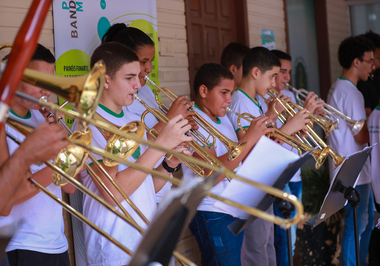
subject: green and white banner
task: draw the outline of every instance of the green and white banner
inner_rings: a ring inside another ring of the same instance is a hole
[[[78,76],[86,74],[90,71],[90,58],[95,48],[101,44],[101,39],[111,25],[118,23],[124,23],[128,26],[137,28],[148,34],[154,42],[156,47],[155,52],[155,58],[152,64],[152,72],[150,76],[155,83],[159,85],[158,74],[158,50],[157,21],[156,0],[130,0],[70,1],[65,1],[53,1],[54,43],[55,41],[56,74],[62,76]]]

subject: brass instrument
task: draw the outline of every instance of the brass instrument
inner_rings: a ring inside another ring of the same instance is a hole
[[[290,146],[298,151],[299,155],[302,155],[302,150],[307,151],[314,149],[312,147],[298,140],[297,140],[276,128],[274,128],[274,133],[268,133],[268,137],[274,137],[286,143]],[[329,152],[329,148],[319,149],[319,148],[312,151],[311,154],[316,161],[315,165],[316,169],[319,169],[325,161]],[[240,129],[245,133],[247,129],[242,126],[240,120],[244,119],[249,122],[256,118],[252,114],[246,113],[240,114],[233,110],[229,106],[226,110],[238,116],[237,122]],[[274,127],[270,125],[267,125],[267,127]]]
[[[338,166],[344,162],[345,156],[342,156],[338,154],[328,146],[310,126],[311,125],[306,125],[307,129],[306,133],[313,141],[315,143],[321,148],[324,149],[328,148],[329,152],[329,154],[333,160],[334,168],[334,169],[338,167]],[[302,110],[302,106],[301,108],[300,106],[293,103],[289,103],[277,98],[277,94],[275,91],[271,90],[267,94],[274,99],[279,103],[280,103],[285,110],[287,114],[288,114],[293,117],[296,113],[297,113],[293,107],[294,107],[300,110]],[[276,113],[279,115],[278,111],[275,109]],[[312,115],[310,119],[313,119]]]
[[[78,77],[65,77],[48,74],[29,69],[25,69],[21,80],[27,83],[41,88],[50,91],[70,102],[74,103],[78,109],[79,112],[85,116],[91,118],[95,111],[102,93],[104,82],[105,66],[102,60],[94,65],[89,74]],[[12,47],[12,43],[5,43],[0,45],[0,50],[5,48]],[[5,65],[7,63],[1,63],[1,70]]]
[[[61,109],[52,103],[46,103],[40,100],[28,98],[32,101],[33,101],[54,111],[59,111],[65,115],[78,119],[104,129],[118,135],[152,147],[159,150],[163,151],[176,157],[183,161],[189,161],[202,167],[215,171],[221,171],[225,175],[258,188],[274,196],[291,202],[297,209],[296,215],[291,219],[283,219],[279,217],[276,217],[259,210],[238,203],[211,193],[208,195],[211,197],[238,208],[250,214],[255,216],[277,224],[285,228],[288,228],[299,221],[303,216],[303,206],[294,195],[289,195],[289,194],[279,190],[239,176],[230,169],[221,167],[214,165],[210,165],[203,161],[181,153],[176,152],[156,144],[126,133],[120,132],[116,129],[103,122],[81,116],[80,114],[72,110]],[[94,147],[72,140],[73,143],[94,152],[124,164],[168,181],[176,185],[180,185],[181,181],[175,178],[169,177],[155,170],[149,169],[140,165],[121,159],[116,156],[110,154],[101,149]],[[25,96],[18,92],[18,96],[28,99]]]
[[[148,226],[149,221],[118,185],[88,150],[75,144],[70,144],[60,152],[55,163],[45,162],[53,171],[53,184],[63,186],[70,182],[83,192],[88,194],[101,204],[108,204],[107,208],[132,226],[143,235],[146,230],[139,226],[108,188],[102,180],[86,162],[88,155],[95,165],[101,172],[111,183],[133,209]],[[77,181],[71,177],[78,174],[84,164],[89,173],[119,208],[123,212],[123,216],[110,205],[103,200],[94,193],[88,193],[87,188],[77,185]],[[97,227],[85,217],[79,216],[78,218],[78,213],[72,213],[68,208],[73,208],[64,203],[63,207],[82,221],[85,222],[98,232],[130,255],[134,254],[115,240],[112,241],[113,238]],[[70,139],[87,146],[91,146],[91,132],[89,128],[85,131],[78,131],[72,132],[69,128]],[[7,123],[8,124],[25,135],[29,134],[34,129],[8,118]],[[193,263],[178,252],[174,251],[173,256],[186,265],[195,265]],[[60,199],[43,187],[43,192],[54,196],[53,199],[62,203]],[[139,144],[132,141],[135,147],[130,147],[131,150],[137,148]],[[33,180],[31,180],[39,189],[41,186]],[[16,143],[21,143],[16,139],[9,135]],[[133,132],[133,127],[132,122],[131,127]],[[128,128],[128,123],[124,128]],[[123,132],[129,133],[125,129]]]
[[[334,128],[336,122],[326,121],[322,119],[311,113],[307,110],[307,112],[309,115],[310,119],[311,119],[317,123],[324,131],[327,137],[329,135]],[[303,107],[297,104],[292,102],[288,102],[287,105],[287,106],[292,108],[293,110],[296,109],[300,110],[304,109]],[[277,98],[277,92],[272,89],[271,89],[266,93],[270,96],[275,99],[281,100]],[[292,113],[296,113],[295,111]],[[280,103],[282,106],[281,102]]]
[[[357,121],[352,119],[348,116],[344,114],[337,109],[326,103],[324,103],[323,108],[322,106],[323,110],[327,114],[327,118],[332,120],[336,120],[337,123],[335,128],[339,130],[339,118],[346,122],[351,129],[352,134],[355,135],[360,132],[365,123],[364,119],[357,120]],[[304,89],[297,89],[287,83],[285,84],[287,88],[292,91],[295,92],[297,100],[298,100],[301,105],[303,105],[308,93],[309,92]]]
[[[194,141],[188,143],[191,148],[196,152],[207,162],[212,165],[217,164],[220,166],[223,164],[220,162],[208,152],[204,150],[201,145]],[[152,108],[142,100],[138,96],[135,92],[134,98],[144,105],[147,110],[142,114],[141,119],[144,123],[145,117],[148,113],[152,113],[158,120],[166,124],[169,120],[165,115],[158,110]],[[183,161],[184,164],[194,173],[198,176],[202,176],[205,177],[210,176],[212,172],[205,173],[204,169],[200,167],[196,164],[195,165],[188,161]],[[158,131],[153,128],[150,128],[145,124],[146,129],[152,137],[152,138],[156,139],[159,133]]]
[[[201,116],[196,112],[193,118],[196,123],[203,128],[211,135],[219,139],[227,149],[229,154],[228,161],[231,161],[238,157],[245,147],[247,143],[237,143],[227,138]],[[147,76],[145,76],[144,79],[150,82],[157,90],[155,97],[158,104],[165,115],[169,109],[161,103],[159,102],[158,97],[159,93],[164,93],[173,103],[178,96],[171,91],[167,88],[162,88],[157,85]],[[204,146],[208,146],[205,143]]]

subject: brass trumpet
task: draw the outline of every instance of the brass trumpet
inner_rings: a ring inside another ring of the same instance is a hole
[[[342,164],[346,156],[342,156],[338,154],[328,146],[310,126],[311,125],[306,125],[308,131],[306,131],[307,134],[320,148],[324,149],[328,148],[329,152],[330,155],[333,160],[334,168],[336,168],[341,164]],[[274,99],[283,106],[283,107],[288,114],[293,117],[296,113],[297,113],[293,107],[294,107],[300,110],[302,110],[302,106],[301,108],[300,106],[293,103],[289,103],[277,98],[277,94],[275,91],[271,90],[267,94]],[[277,114],[279,114],[276,109],[275,110]],[[313,119],[312,115],[310,119]]]
[[[211,135],[219,139],[227,149],[229,153],[228,161],[231,161],[238,157],[245,147],[247,143],[237,143],[227,138],[222,134],[214,127],[207,122],[203,117],[196,113],[193,118],[196,123],[203,128]],[[158,97],[160,93],[164,93],[171,101],[175,101],[178,96],[171,91],[167,88],[162,88],[157,85],[147,76],[145,76],[144,79],[152,84],[157,90],[155,95],[156,101],[159,105],[162,112],[166,114],[169,109],[161,103],[159,101]]]
[[[310,119],[311,119],[317,123],[324,131],[327,137],[329,135],[334,128],[336,122],[326,121],[322,119],[311,113],[307,110],[307,112],[309,115]],[[295,103],[291,102],[287,102],[286,105],[292,109],[296,109],[300,110],[304,109],[303,107]],[[274,99],[277,99],[279,103],[279,101],[281,100],[277,98],[277,92],[272,89],[270,89],[267,94]],[[295,113],[297,112],[292,112]],[[281,103],[280,101],[280,103],[282,105]]]
[[[351,129],[352,134],[355,135],[360,132],[365,123],[364,119],[357,120],[357,121],[352,119],[348,116],[344,114],[337,109],[326,103],[324,103],[323,108],[322,106],[324,112],[328,115],[327,118],[332,120],[336,120],[336,129],[339,129],[339,118],[346,122]],[[295,92],[297,100],[298,100],[301,105],[303,105],[308,93],[309,92],[304,89],[297,89],[287,83],[285,84],[287,88],[287,89],[292,91]]]
[[[298,151],[299,155],[302,155],[302,150],[307,151],[314,149],[312,147],[298,140],[297,140],[276,128],[274,128],[274,133],[268,133],[268,137],[274,137],[286,143],[290,146]],[[319,169],[325,161],[329,152],[329,148],[319,149],[319,148],[312,151],[311,154],[316,161],[315,165],[316,169]],[[237,122],[240,129],[245,133],[247,129],[242,126],[240,120],[244,119],[249,122],[256,118],[252,114],[246,113],[240,114],[233,110],[229,106],[226,110],[239,117],[238,118]],[[266,127],[272,127],[274,126],[268,125]]]

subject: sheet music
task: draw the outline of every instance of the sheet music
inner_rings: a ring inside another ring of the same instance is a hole
[[[277,143],[268,138],[263,135],[237,172],[238,175],[257,182],[270,186],[272,186],[289,164],[299,159],[298,155],[286,149]],[[222,196],[240,203],[254,207],[258,205],[266,193],[245,183],[233,179],[222,194]],[[247,219],[249,214],[221,202],[217,201],[214,206],[226,212],[235,217],[242,219]]]

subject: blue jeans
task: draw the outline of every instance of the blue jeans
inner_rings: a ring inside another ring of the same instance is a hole
[[[243,232],[236,236],[226,227],[237,219],[225,213],[198,211],[189,226],[189,227],[192,234],[198,243],[202,256],[203,266],[233,266],[240,265],[240,254],[243,241],[244,232]]]
[[[276,256],[277,266],[288,266],[288,258],[287,239],[287,235],[286,231],[279,226],[275,225],[274,241],[276,252]],[[285,192],[295,195],[301,202],[302,198],[302,180],[297,182],[289,182],[287,186],[284,189]],[[292,250],[293,256],[294,254],[296,239],[296,235],[297,225],[293,225],[290,229],[291,230]],[[279,211],[279,207],[275,204],[273,204],[273,211],[276,216],[283,217],[283,214]],[[296,211],[295,210],[291,213],[291,217],[293,217]]]
[[[374,227],[374,204],[372,191],[370,183],[356,186],[356,188],[360,194],[360,201],[357,208],[358,222],[358,228],[360,244],[360,265],[364,266],[368,265],[366,261],[368,251],[371,232]],[[342,242],[342,265],[347,266],[356,265],[355,240],[354,228],[353,213],[352,209],[349,203],[345,207],[345,223]]]

